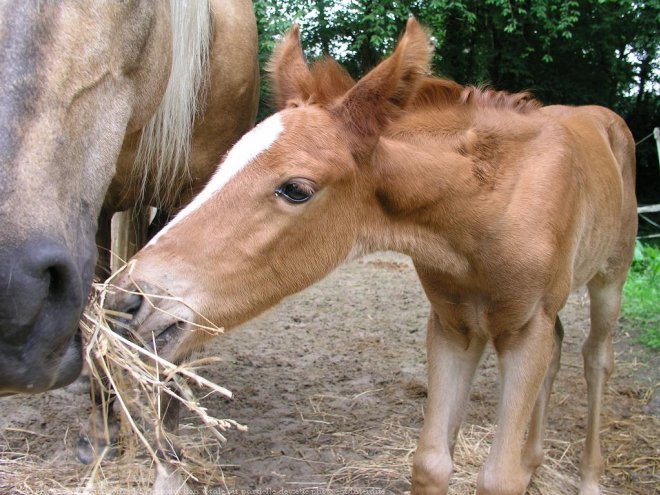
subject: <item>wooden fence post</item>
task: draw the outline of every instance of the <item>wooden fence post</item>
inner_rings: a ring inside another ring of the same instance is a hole
[[[653,132],[657,147],[658,157],[658,164],[660,168],[660,129],[659,127],[655,127]]]

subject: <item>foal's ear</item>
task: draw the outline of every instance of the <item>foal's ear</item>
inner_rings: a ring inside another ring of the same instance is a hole
[[[298,106],[309,98],[313,87],[313,79],[305,59],[300,42],[299,26],[295,23],[275,49],[269,63],[268,70],[271,76],[271,82],[275,100],[278,110],[288,107]]]
[[[332,110],[347,126],[350,135],[354,137],[354,151],[358,154],[370,152],[377,142],[379,135],[387,125],[407,105],[424,75],[428,73],[433,49],[427,34],[417,20],[411,17],[407,23],[406,29],[393,54],[373,69],[352,88]]]

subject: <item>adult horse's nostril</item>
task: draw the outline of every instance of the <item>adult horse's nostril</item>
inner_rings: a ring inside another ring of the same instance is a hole
[[[84,305],[85,296],[83,276],[78,267],[81,260],[68,250],[66,245],[53,238],[36,237],[14,245],[5,245],[0,248],[0,364],[0,389],[32,392],[47,389],[54,385],[70,381],[78,373],[80,366],[80,348],[73,337],[78,328],[77,324]]]
[[[43,278],[44,281],[47,285],[47,297],[55,301],[57,301],[63,298],[70,297],[71,292],[80,292],[75,286],[77,282],[73,268],[68,260],[61,261],[57,260],[51,265],[45,268]]]
[[[52,347],[69,340],[72,331],[65,321],[77,318],[83,302],[82,285],[80,276],[69,253],[63,245],[55,242],[37,241],[18,246],[12,250],[7,249],[0,258],[0,285],[2,292],[0,299],[0,341],[20,348],[25,345],[32,335],[33,331],[43,329],[38,338],[49,340]],[[62,326],[56,325],[53,329],[51,324],[45,321],[62,318]]]

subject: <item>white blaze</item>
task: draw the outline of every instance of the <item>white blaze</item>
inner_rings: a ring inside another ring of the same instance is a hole
[[[208,200],[219,191],[237,174],[242,170],[260,154],[269,148],[277,139],[284,129],[280,113],[276,113],[245,134],[231,149],[204,189],[159,232],[155,235],[147,245],[154,245],[156,241],[174,226],[199,208]]]

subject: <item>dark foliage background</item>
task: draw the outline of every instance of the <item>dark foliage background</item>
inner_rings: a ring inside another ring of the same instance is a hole
[[[403,0],[254,0],[259,29],[261,66],[264,67],[279,36],[294,22],[301,24],[303,45],[310,59],[329,53],[344,65],[354,77],[360,77],[392,50],[409,16],[414,15],[430,29],[437,47],[433,64],[434,72],[463,84],[485,84],[510,91],[531,90],[543,103],[598,104],[613,108],[626,119],[638,142],[649,135],[655,126],[660,126],[660,41],[657,34],[660,23],[660,0]],[[660,203],[660,175],[655,140],[651,137],[638,145],[638,198],[640,203]],[[272,112],[267,95],[267,81],[264,77],[260,118]]]

